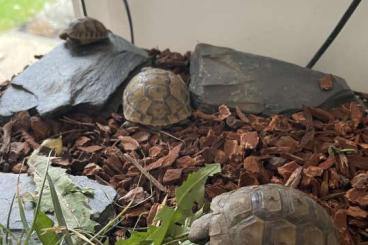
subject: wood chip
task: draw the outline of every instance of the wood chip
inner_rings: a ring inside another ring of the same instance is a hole
[[[302,177],[301,172],[302,174],[303,167],[299,166],[301,167],[297,167],[294,171],[290,176],[285,184],[285,186],[288,186],[293,188],[297,188],[300,183]]]
[[[163,184],[172,184],[177,183],[180,179],[181,181],[182,173],[182,169],[167,169],[165,173],[163,179]]]
[[[341,235],[342,235],[341,240],[343,244],[354,244],[350,234],[349,234],[348,230],[347,217],[346,210],[342,209],[340,209],[335,213],[334,218],[335,224]]]
[[[334,78],[333,77],[331,74],[328,74],[324,76],[320,79],[319,83],[319,87],[320,85],[321,90],[327,91],[332,89],[333,87]]]
[[[318,177],[322,176],[323,172],[323,169],[319,167],[315,166],[310,166],[306,168],[303,171],[304,174],[309,177],[315,177],[320,176]]]
[[[358,190],[364,191],[368,191],[368,172],[364,173],[361,173],[356,175],[351,181],[352,187]]]
[[[76,140],[74,145],[77,147],[83,146],[87,144],[87,143],[91,141],[91,138],[84,136],[82,136],[80,137]]]
[[[334,165],[336,161],[334,156],[330,156],[328,159],[318,165],[318,167],[324,170],[326,170],[330,168]]]
[[[83,175],[88,176],[93,176],[98,175],[99,172],[101,172],[102,168],[98,165],[94,163],[90,163],[86,165],[83,170]]]
[[[292,162],[289,162],[280,167],[277,168],[278,173],[286,180],[287,180],[296,169],[300,167],[295,161],[290,161]]]
[[[182,147],[182,144],[178,144],[178,145],[171,149],[167,155],[161,158],[145,167],[146,170],[149,171],[162,167],[167,167],[172,165],[179,156],[179,153]]]
[[[236,140],[226,140],[224,146],[224,152],[225,154],[228,158],[238,153],[239,149],[238,141]]]
[[[241,110],[237,105],[236,107],[236,113],[238,117],[242,122],[246,123],[250,123],[250,121],[247,117]]]
[[[124,201],[126,204],[131,202],[132,201],[131,205],[135,205],[140,204],[144,201],[149,197],[149,194],[141,187],[135,187],[119,199],[119,201]]]
[[[27,173],[28,167],[28,166],[21,163],[18,163],[16,164],[12,167],[11,172],[15,173],[13,174]]]
[[[359,126],[362,121],[363,117],[363,110],[361,106],[356,103],[352,103],[350,104],[351,118],[353,122],[353,128],[355,129]]]
[[[139,142],[140,143],[148,141],[151,135],[151,133],[148,133],[150,132],[143,130],[141,130],[137,132],[132,135],[132,138],[136,139],[138,143]]]
[[[251,173],[256,174],[260,174],[263,168],[261,164],[258,160],[258,157],[254,156],[249,156],[245,158],[244,161],[243,165],[244,169]]]
[[[240,144],[246,149],[255,149],[257,146],[259,142],[259,138],[258,133],[254,131],[255,132],[247,132],[240,135]]]
[[[79,150],[89,153],[95,153],[103,149],[104,149],[104,147],[99,145],[91,145],[93,146],[82,147],[78,147]]]
[[[226,105],[220,105],[219,108],[219,110],[217,118],[222,121],[223,120],[224,120],[231,115],[231,113],[229,109]]]
[[[12,130],[13,126],[13,121],[9,121],[11,122],[7,122],[2,128],[3,132],[2,140],[2,144],[0,149],[0,153],[3,154],[9,151],[10,147],[11,139]]]
[[[193,157],[189,156],[184,156],[182,157],[177,159],[175,164],[176,166],[176,167],[184,169],[195,166],[196,165],[196,161]]]
[[[360,205],[362,207],[368,207],[368,191],[361,191],[357,189],[353,188],[352,187],[345,195],[345,196],[351,203]]]
[[[258,180],[254,175],[247,172],[245,172],[241,174],[239,178],[238,185],[240,187],[254,185],[258,185],[260,184]]]
[[[152,225],[155,217],[156,217],[156,215],[159,209],[160,203],[154,203],[151,207],[147,217],[147,223],[148,225]]]
[[[368,212],[364,210],[359,207],[353,206],[349,206],[349,208],[347,210],[347,215],[351,216],[355,218],[357,218],[366,219],[368,216]]]
[[[34,134],[33,135],[36,139],[41,140],[39,139],[44,139],[51,135],[51,129],[49,125],[42,119],[40,117],[32,116],[30,119],[31,124],[31,128]]]
[[[228,156],[226,154],[223,150],[218,149],[217,151],[216,149],[215,157],[214,161],[218,163],[223,164],[228,160]]]
[[[152,157],[156,157],[160,155],[163,149],[162,150],[162,146],[156,145],[154,146],[152,146],[149,150],[149,156]]]
[[[138,149],[140,145],[139,144],[137,140],[132,137],[128,136],[119,136],[118,138],[120,141],[122,146],[125,151],[134,151]]]

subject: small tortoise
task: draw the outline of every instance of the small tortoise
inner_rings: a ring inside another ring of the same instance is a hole
[[[184,82],[179,75],[177,75],[170,71],[156,68],[147,67],[131,79],[125,89],[123,95],[123,110],[125,118],[129,121],[134,123],[138,123],[149,126],[159,126],[157,127],[168,126],[182,121],[191,115],[191,111],[189,93],[187,88]]]
[[[209,244],[242,245],[335,245],[340,244],[336,230],[330,217],[324,209],[312,199],[302,192],[292,188],[274,184],[244,187],[235,191],[224,193],[214,198],[211,203],[211,213],[205,215],[194,221],[190,229],[189,238],[192,242],[199,243],[204,243],[209,240]]]
[[[79,18],[71,22],[67,28],[60,33],[59,38],[66,40],[71,43],[79,45],[85,45],[97,42],[108,38],[108,34],[109,32],[101,22],[93,18],[89,17],[85,17],[83,18]]]

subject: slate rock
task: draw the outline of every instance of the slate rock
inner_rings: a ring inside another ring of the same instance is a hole
[[[82,188],[89,188],[93,189],[94,194],[93,198],[89,198],[89,205],[92,210],[92,219],[102,225],[108,222],[115,214],[112,204],[116,196],[116,192],[112,187],[99,184],[99,183],[84,176],[74,176],[68,175],[76,185]],[[9,173],[0,173],[0,205],[1,209],[0,216],[0,224],[6,225],[9,211],[11,206],[12,199],[16,191],[17,181],[18,175]],[[23,225],[19,213],[17,201],[15,201],[11,210],[11,213],[9,227],[12,231],[23,231]],[[21,173],[20,178],[20,195],[21,195],[27,192],[33,193],[36,189],[36,188],[31,177]],[[25,214],[27,221],[31,224],[33,217],[33,207],[26,201],[25,210]],[[54,219],[51,215],[50,218]]]
[[[134,46],[127,41],[120,37],[110,33],[107,41],[84,46],[72,46],[62,43],[14,78],[10,86],[0,99],[0,117],[4,118],[12,115],[16,112],[25,110],[34,109],[42,116],[51,116],[73,110],[81,110],[85,113],[95,115],[104,112],[108,112],[116,110],[121,103],[122,91],[126,81],[143,65],[148,62],[148,56],[147,52]]]
[[[277,113],[290,113],[300,110],[305,106],[328,108],[333,107],[353,99],[354,95],[350,88],[342,78],[334,76],[334,81],[333,88],[327,91],[321,90],[319,86],[319,80],[327,74],[312,70],[293,64],[267,57],[237,51],[232,49],[204,44],[198,44],[191,58],[190,72],[191,76],[191,80],[189,86],[194,107],[209,113],[217,111],[218,105],[225,104],[233,108],[237,105],[245,112],[258,114],[269,115]]]

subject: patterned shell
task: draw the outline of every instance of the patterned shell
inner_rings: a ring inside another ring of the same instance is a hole
[[[189,93],[187,88],[180,76],[166,70],[154,68],[144,68],[141,72],[131,79],[124,91],[123,96],[123,109],[125,118],[129,121],[151,126],[167,126],[181,121],[190,116],[191,112]]]
[[[211,207],[212,213],[203,216],[193,222],[189,235],[190,240],[194,242],[201,240],[206,240],[210,239],[210,244],[253,245],[267,245],[271,244],[284,245],[336,245],[340,244],[336,230],[330,217],[324,209],[312,199],[302,192],[295,189],[273,184],[244,187],[235,191],[222,194],[214,198],[211,203]]]
[[[69,24],[68,28],[62,31],[59,36],[61,39],[68,40],[78,44],[83,45],[89,44],[103,40],[108,38],[108,32],[109,32],[101,22],[95,19],[87,17],[77,19]]]

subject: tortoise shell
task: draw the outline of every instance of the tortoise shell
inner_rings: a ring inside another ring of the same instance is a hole
[[[189,93],[185,84],[181,77],[170,71],[156,68],[145,68],[130,80],[123,93],[123,110],[125,118],[129,121],[150,126],[166,126],[180,122],[190,116],[191,112]]]
[[[243,187],[235,191],[224,193],[214,198],[211,203],[211,212],[194,221],[190,229],[189,238],[192,242],[205,241],[210,240],[210,244],[253,245],[267,245],[271,244],[284,245],[335,245],[340,244],[335,228],[331,219],[325,209],[312,199],[302,192],[292,188],[273,184],[268,185]]]
[[[79,18],[71,22],[67,28],[60,33],[59,38],[70,41],[77,44],[84,45],[94,43],[108,38],[108,34],[109,32],[101,22],[93,18],[89,17],[85,17],[83,18]]]

